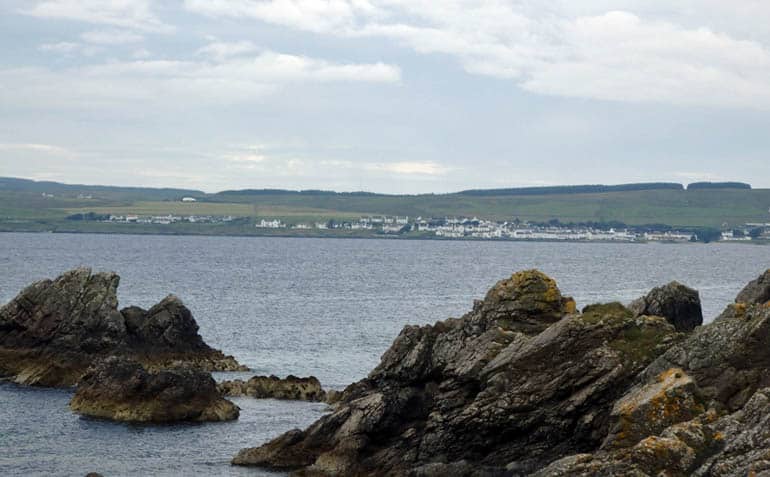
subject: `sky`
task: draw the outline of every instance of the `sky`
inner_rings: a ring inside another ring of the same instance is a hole
[[[736,180],[770,188],[770,1],[757,0],[145,0],[0,0],[0,176],[92,184],[182,187],[212,191],[247,188],[315,189],[393,193],[438,193],[477,188],[662,181],[680,182]]]

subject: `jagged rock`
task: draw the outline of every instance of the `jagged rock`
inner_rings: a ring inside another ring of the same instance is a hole
[[[221,396],[212,377],[207,373],[198,369],[181,367],[152,372],[148,372],[137,362],[113,356],[100,362],[89,370],[78,383],[75,394],[69,405],[74,412],[88,416],[128,422],[221,421],[238,419],[239,408]]]
[[[664,286],[655,288],[645,296],[631,303],[628,307],[637,315],[651,315],[662,316],[674,325],[677,331],[688,332],[703,324],[703,318],[699,292],[675,281]]]
[[[557,305],[563,298],[549,290],[549,300],[533,299],[526,294],[528,277],[516,276],[498,286],[466,316],[424,327],[406,326],[371,375],[343,391],[333,412],[304,430],[294,430],[260,447],[241,450],[232,463],[295,470],[297,475],[524,476],[729,476],[770,475],[770,317],[770,307],[761,290],[765,277],[752,283],[713,323],[699,327],[697,293],[676,283],[654,290],[630,310],[617,303],[589,306],[579,313]],[[549,281],[536,278],[539,288]],[[525,272],[531,278],[540,274]]]
[[[606,445],[594,452],[573,455],[557,460],[538,472],[537,476],[643,475],[745,476],[770,474],[770,386],[770,307],[757,290],[761,279],[753,281],[713,323],[700,327],[655,360],[637,378],[638,389],[651,389],[664,371],[680,373],[678,381],[682,386],[670,386],[665,399],[670,405],[655,408],[670,408],[670,413],[654,412],[650,414],[652,425],[639,422],[634,437],[648,435],[634,445],[635,439],[613,439],[612,433],[607,438],[613,445]],[[622,406],[623,398],[615,406]]]
[[[711,324],[698,328],[683,341],[673,346],[651,364],[643,375],[643,379],[651,381],[660,373],[670,368],[681,368],[695,380],[707,401],[714,401],[720,406],[732,411],[738,410],[748,401],[757,389],[770,386],[770,345],[770,308],[763,305],[748,305],[740,303],[729,306],[725,312]]]
[[[736,298],[736,303],[757,304],[763,304],[770,301],[770,268],[762,275],[748,284],[738,295]]]
[[[79,378],[94,361],[110,355],[129,356],[153,370],[181,363],[193,364],[205,370],[245,370],[234,358],[208,346],[198,334],[198,327],[190,312],[177,297],[171,295],[147,311],[134,306],[118,311],[117,291],[119,276],[113,273],[94,273],[88,268],[80,268],[65,273],[54,280],[39,281],[26,288],[15,298],[0,309],[0,376],[5,376],[20,384],[51,386],[70,386],[76,384]]]
[[[246,381],[240,380],[224,381],[218,384],[218,388],[223,395],[236,397],[241,396],[247,396],[257,398],[267,398],[312,401],[318,402],[326,400],[326,394],[317,378],[313,376],[302,378],[290,375],[284,379],[272,376],[255,376]]]
[[[634,383],[639,372],[682,337],[663,317],[639,316],[617,303],[587,307],[579,314],[571,300],[563,298],[553,280],[538,272],[527,270],[499,283],[466,316],[422,327],[406,326],[370,376],[344,390],[334,411],[303,431],[294,430],[260,447],[241,450],[232,463],[280,469],[300,469],[300,475],[521,475],[535,471],[564,455],[598,449],[609,432],[614,404]]]

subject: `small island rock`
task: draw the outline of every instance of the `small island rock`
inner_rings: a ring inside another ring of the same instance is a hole
[[[246,381],[240,380],[224,381],[218,384],[218,388],[223,395],[232,397],[247,396],[257,398],[268,398],[319,402],[326,400],[326,394],[317,378],[313,376],[302,378],[291,375],[283,379],[272,376],[254,376]]]
[[[181,367],[149,372],[138,363],[124,358],[110,357],[94,366],[83,376],[69,405],[74,412],[91,417],[104,418],[118,421],[158,423],[182,421],[224,421],[238,419],[239,408],[221,396],[211,375],[198,369]]]

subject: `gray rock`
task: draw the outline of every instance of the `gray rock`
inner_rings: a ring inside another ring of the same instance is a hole
[[[150,368],[162,368],[177,363],[190,363],[207,370],[229,370],[242,369],[235,359],[208,346],[198,334],[198,327],[190,312],[177,297],[169,296],[147,311],[134,306],[118,311],[117,289],[120,279],[115,273],[92,273],[89,268],[80,268],[63,274],[54,280],[39,281],[26,288],[16,297],[0,309],[0,374],[20,384],[48,386],[73,386],[94,361],[112,355],[129,356]]]
[[[149,422],[154,423],[184,421],[223,421],[237,419],[239,412],[238,407],[221,396],[212,377],[199,369],[181,367],[152,372],[148,372],[137,362],[113,356],[98,363],[82,377],[69,404],[73,411],[87,416],[129,422]]]
[[[554,306],[561,298],[530,296],[517,286],[528,280],[516,275],[461,318],[420,327],[407,326],[368,377],[343,391],[334,410],[303,431],[297,429],[261,446],[240,451],[232,463],[293,470],[296,475],[526,476],[727,476],[770,475],[770,306],[758,292],[728,307],[714,323],[695,327],[697,295],[676,284],[654,291],[632,311],[617,303],[588,306],[580,313]],[[552,290],[545,282],[528,289]]]
[[[763,304],[770,301],[770,270],[767,270],[764,274],[751,282],[736,296],[736,303],[757,304]]]
[[[651,315],[662,316],[674,325],[677,331],[686,332],[692,331],[696,327],[702,325],[703,319],[701,304],[698,292],[675,281],[664,286],[655,288],[645,296],[631,303],[628,307],[637,315]]]
[[[642,369],[681,337],[665,319],[654,317],[634,317],[630,310],[617,303],[589,307],[577,314],[547,276],[529,270],[500,283],[463,318],[421,327],[407,326],[366,379],[345,389],[334,411],[303,431],[292,431],[260,447],[241,451],[232,463],[283,469],[303,469],[301,475],[443,475],[518,475],[536,470],[576,449],[598,449],[610,427],[612,406]]]

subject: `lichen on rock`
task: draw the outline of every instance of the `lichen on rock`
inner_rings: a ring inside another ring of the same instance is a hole
[[[662,317],[638,316],[619,303],[588,307],[580,314],[571,299],[564,298],[553,280],[538,271],[525,271],[497,283],[467,315],[427,326],[406,326],[369,377],[348,387],[341,395],[333,412],[302,431],[292,431],[260,447],[242,450],[233,460],[234,464],[300,470],[297,475],[525,475],[577,450],[598,450],[610,430],[614,403],[632,386],[638,374],[658,356],[684,336]]]
[[[218,388],[223,395],[233,397],[246,396],[261,399],[269,398],[278,399],[312,401],[325,401],[327,395],[317,378],[313,376],[302,378],[290,375],[282,379],[276,376],[255,376],[245,381],[241,380],[224,381],[218,384]]]

